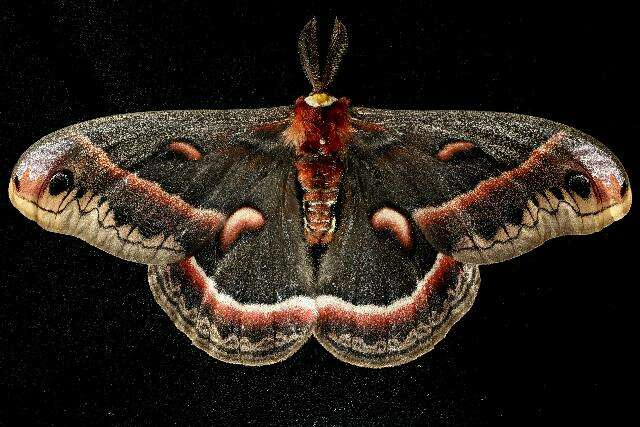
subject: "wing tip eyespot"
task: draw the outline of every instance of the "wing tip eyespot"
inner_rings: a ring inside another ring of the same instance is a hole
[[[575,171],[568,171],[565,177],[565,182],[568,189],[582,198],[585,199],[589,197],[592,191],[592,186],[587,176],[579,172]]]

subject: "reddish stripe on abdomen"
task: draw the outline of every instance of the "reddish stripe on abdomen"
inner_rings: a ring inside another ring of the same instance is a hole
[[[339,158],[332,156],[313,157],[309,156],[304,156],[295,163],[299,183],[303,191],[303,198],[302,202],[304,218],[304,227],[305,237],[310,245],[316,245],[327,244],[332,240],[335,229],[336,220],[335,215],[335,206],[337,202],[340,181],[343,169],[343,164]]]
[[[348,108],[350,100],[342,98],[327,106],[317,107],[309,105],[302,96],[296,101],[293,118],[289,127],[283,131],[284,141],[295,149],[298,159],[295,163],[298,180],[303,191],[303,206],[305,239],[312,245],[324,245],[332,240],[336,223],[335,212],[341,175],[344,167],[341,158],[350,139],[355,130],[351,124],[351,119]]]

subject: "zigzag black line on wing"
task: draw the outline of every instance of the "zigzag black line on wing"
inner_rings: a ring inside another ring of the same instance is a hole
[[[453,314],[456,310],[461,308],[460,302],[466,302],[469,297],[471,292],[478,287],[480,276],[478,267],[477,266],[472,269],[472,275],[464,291],[449,307],[446,314],[441,321],[431,327],[431,333],[420,337],[419,341],[423,343],[431,340],[435,337],[439,338],[438,343],[451,328],[447,328],[444,332],[441,327],[455,324],[468,310],[472,306],[473,299],[464,306],[462,312],[457,316]],[[355,336],[351,335],[351,343],[350,347],[346,347],[336,340],[330,340],[337,348],[344,348],[348,350],[354,347],[353,340]],[[424,323],[416,320],[412,329],[406,335],[405,340],[414,331],[418,331]],[[389,338],[386,339],[388,343]]]
[[[33,201],[21,197],[19,198],[35,206],[41,210],[56,215],[60,214],[67,209],[70,204],[75,202],[78,207],[78,211],[82,217],[88,215],[94,211],[98,212],[97,221],[100,227],[104,230],[108,230],[112,229],[115,233],[115,237],[122,242],[128,244],[136,246],[141,246],[146,249],[159,249],[159,246],[155,246],[145,245],[143,241],[138,242],[134,242],[120,236],[116,225],[105,226],[103,221],[100,220],[99,209],[102,204],[108,202],[106,201],[87,211],[84,211],[81,206],[79,199],[74,198],[68,202],[62,210],[56,211],[42,207]],[[178,250],[168,247],[161,247],[165,250],[176,253],[182,253],[183,251]],[[115,210],[110,208],[107,211],[104,218],[108,217],[109,212],[115,212]],[[86,207],[93,198],[92,197],[85,207]],[[129,231],[129,235],[133,230],[133,229]]]
[[[542,207],[538,207],[535,220],[531,225],[521,224],[515,236],[511,237],[504,241],[498,240],[493,241],[488,247],[479,247],[469,235],[467,235],[474,244],[473,246],[469,246],[458,249],[457,251],[468,250],[475,248],[481,251],[490,249],[499,244],[505,244],[518,239],[524,229],[535,229],[539,223],[540,219],[540,212],[543,211],[555,218],[554,214],[558,212],[560,205],[564,204],[570,207],[572,211],[576,214],[578,218],[585,218],[598,215],[615,205],[607,206],[597,211],[586,214],[581,213],[574,208],[572,204],[564,200],[559,200],[558,207],[550,210]],[[548,197],[544,197],[549,201]]]

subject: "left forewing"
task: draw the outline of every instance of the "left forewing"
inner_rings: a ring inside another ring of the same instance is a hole
[[[286,108],[216,111],[166,111],[128,114],[97,119],[75,125],[44,137],[25,152],[15,167],[9,189],[10,199],[24,215],[36,221],[47,230],[76,236],[99,248],[124,259],[149,264],[163,264],[182,260],[214,237],[223,227],[227,218],[244,205],[249,193],[274,169],[291,162],[286,148],[279,145],[278,135],[287,119],[290,109]]]

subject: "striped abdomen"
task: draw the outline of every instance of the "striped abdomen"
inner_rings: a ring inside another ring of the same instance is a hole
[[[303,191],[302,207],[303,207],[305,237],[309,244],[314,245],[328,244],[332,239],[336,224],[335,209],[339,191],[339,186],[343,165],[337,157],[305,157],[296,162],[296,167],[298,174],[298,180]]]

